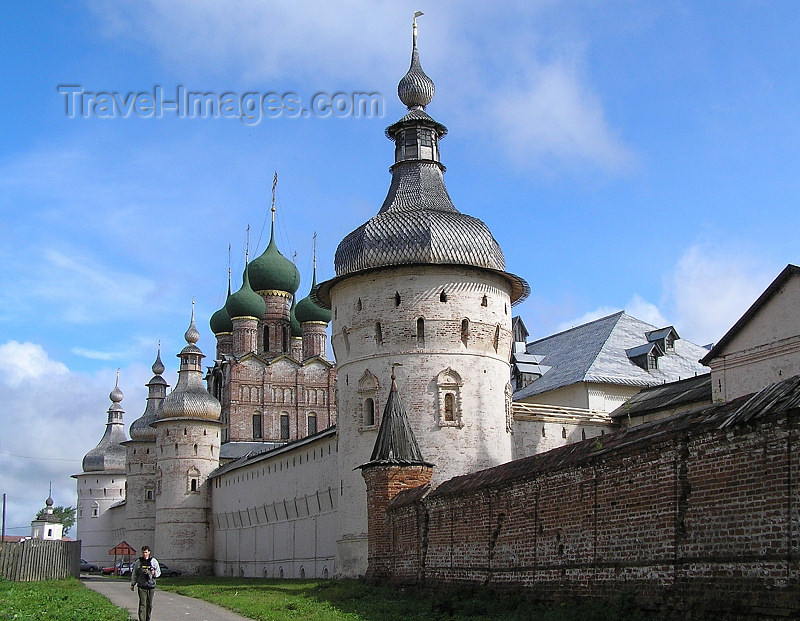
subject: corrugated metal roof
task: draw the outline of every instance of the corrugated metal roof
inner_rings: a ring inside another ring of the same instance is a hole
[[[705,348],[682,339],[675,341],[674,350],[658,358],[658,369],[644,370],[631,361],[625,350],[647,343],[646,333],[658,328],[620,311],[613,314],[527,344],[527,353],[546,356],[546,360],[551,369],[545,374],[514,394],[515,401],[580,382],[608,383],[632,386],[652,386],[709,372],[698,360],[708,352]]]

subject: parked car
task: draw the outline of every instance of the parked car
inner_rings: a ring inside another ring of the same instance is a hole
[[[161,571],[161,577],[172,577],[181,575],[181,571],[177,569],[170,568],[166,565],[162,563],[159,563]]]
[[[134,562],[128,562],[121,564],[117,575],[125,576],[129,576],[132,570]]]
[[[99,571],[99,567],[97,565],[90,563],[84,559],[80,559],[80,572],[95,572]]]
[[[107,575],[115,574],[119,575],[123,575],[130,574],[130,567],[132,563],[128,562],[119,562],[114,565],[107,567],[102,568],[102,574]]]

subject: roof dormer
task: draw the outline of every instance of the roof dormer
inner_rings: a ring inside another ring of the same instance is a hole
[[[658,344],[662,352],[666,353],[670,353],[674,352],[674,342],[681,338],[673,326],[669,326],[651,331],[645,333],[647,340]]]

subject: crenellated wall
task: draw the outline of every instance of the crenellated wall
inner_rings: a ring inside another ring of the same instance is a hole
[[[634,593],[640,605],[670,612],[677,619],[703,614],[760,619],[800,613],[800,432],[798,407],[755,417],[725,428],[719,427],[745,400],[740,400],[575,444],[469,475],[452,478],[430,492],[425,487],[398,494],[389,505],[390,582],[434,587],[445,585],[486,585],[499,590],[524,589],[525,594],[542,601],[582,596],[608,596],[624,591]]]

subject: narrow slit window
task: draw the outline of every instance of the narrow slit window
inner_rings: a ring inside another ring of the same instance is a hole
[[[469,319],[464,318],[461,323],[461,340],[465,348],[468,344],[469,335],[470,331],[470,324]]]
[[[486,295],[484,294],[481,301],[481,306],[483,307],[487,307],[488,305],[488,299]]]
[[[376,342],[379,346],[383,344],[383,340],[382,327],[380,322],[376,322],[375,327],[375,338]]]
[[[451,422],[455,420],[454,409],[454,395],[451,393],[447,393],[445,396],[445,406],[444,417],[445,421]]]
[[[499,345],[500,331],[500,327],[498,324],[495,329],[493,341],[493,347],[496,353],[497,351],[498,353]]]
[[[447,302],[448,298],[447,294],[445,290],[442,290],[440,294],[440,302]]]
[[[399,292],[396,292],[394,298],[394,302],[396,307],[399,307],[401,303],[401,298]]]
[[[281,414],[280,419],[280,436],[281,440],[289,440],[289,418],[288,414]]]
[[[425,328],[424,323],[425,323],[423,318],[418,318],[417,323],[417,329],[416,333],[417,339],[417,347],[424,347],[425,343]]]
[[[364,425],[370,427],[375,425],[375,409],[374,400],[371,398],[367,398],[364,402]]]

